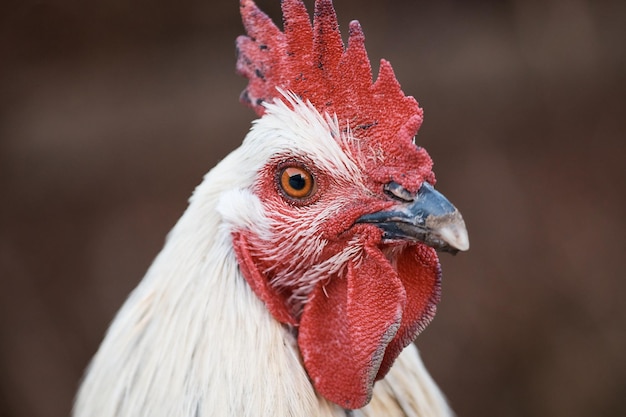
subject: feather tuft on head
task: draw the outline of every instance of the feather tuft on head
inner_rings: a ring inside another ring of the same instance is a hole
[[[312,25],[305,6],[301,0],[283,0],[284,31],[280,30],[265,13],[260,10],[252,0],[240,0],[240,9],[247,36],[240,36],[237,40],[238,59],[237,64],[238,73],[248,78],[249,82],[241,97],[241,101],[254,109],[260,117],[266,111],[262,103],[284,98],[277,88],[290,91],[302,98],[311,102],[320,113],[336,114],[340,124],[356,138],[369,141],[372,145],[382,146],[393,154],[401,154],[417,132],[423,120],[423,112],[414,98],[403,93],[388,61],[382,59],[377,80],[372,82],[372,70],[364,44],[364,34],[358,21],[351,21],[349,29],[348,47],[344,49],[335,12],[331,0],[316,0]]]

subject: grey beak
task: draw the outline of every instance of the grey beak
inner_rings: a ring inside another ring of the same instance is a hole
[[[469,249],[469,240],[467,230],[460,212],[440,193],[434,189],[432,185],[425,182],[414,196],[409,193],[396,183],[392,182],[385,187],[386,191],[401,202],[389,210],[363,215],[358,219],[356,223],[372,223],[384,231],[383,239],[392,240],[402,240],[419,241],[440,251],[455,253],[459,251],[465,251]]]

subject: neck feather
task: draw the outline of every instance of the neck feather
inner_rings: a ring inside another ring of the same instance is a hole
[[[221,415],[256,416],[261,415],[284,416],[320,415],[320,409],[327,409],[325,415],[332,415],[340,409],[317,397],[301,364],[295,339],[285,328],[273,319],[263,304],[253,293],[239,272],[231,243],[230,232],[222,224],[217,207],[223,182],[212,179],[227,177],[234,154],[218,165],[197,189],[188,209],[168,237],[167,243],[140,284],[130,296],[116,317],[90,367],[79,392],[74,412],[76,417],[99,416],[212,416]]]

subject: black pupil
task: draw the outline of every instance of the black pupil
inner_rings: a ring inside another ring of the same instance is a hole
[[[289,177],[289,184],[293,189],[297,190],[301,190],[305,188],[306,184],[306,178],[302,175],[300,174],[296,174]]]

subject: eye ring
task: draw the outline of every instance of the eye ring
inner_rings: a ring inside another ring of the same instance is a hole
[[[287,165],[280,167],[277,174],[277,181],[279,188],[284,195],[288,198],[295,201],[303,201],[314,195],[316,191],[316,182],[312,173],[305,167],[303,165],[291,163]]]

